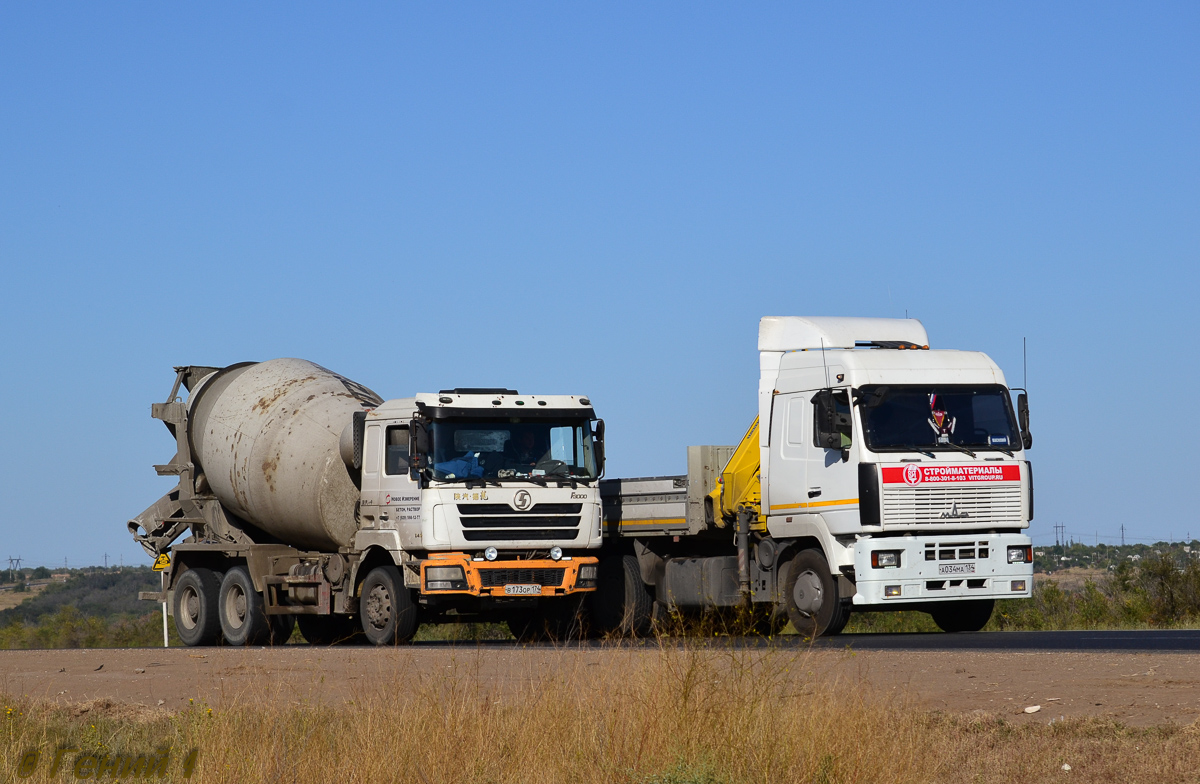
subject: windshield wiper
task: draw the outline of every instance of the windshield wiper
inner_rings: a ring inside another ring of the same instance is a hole
[[[929,456],[929,457],[936,460],[936,454],[929,450],[922,449],[913,444],[901,444],[898,448]]]
[[[977,458],[976,453],[960,445],[955,444],[952,442],[948,441],[937,446],[947,446],[967,454],[974,458]]]

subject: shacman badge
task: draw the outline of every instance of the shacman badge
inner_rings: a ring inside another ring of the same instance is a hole
[[[158,555],[152,567],[152,571],[162,571],[170,566],[170,562],[169,555],[165,553]]]

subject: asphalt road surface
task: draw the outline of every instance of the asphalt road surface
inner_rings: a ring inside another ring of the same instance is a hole
[[[1024,652],[1049,651],[1200,652],[1200,630],[1139,630],[1135,631],[1056,631],[896,634],[846,634],[818,640],[816,644],[823,647],[843,648],[849,646],[855,650],[888,650],[909,651],[932,650],[967,650]]]

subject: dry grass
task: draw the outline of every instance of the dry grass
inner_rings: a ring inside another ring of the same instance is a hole
[[[745,651],[674,645],[650,652],[613,648],[588,659],[564,656],[560,670],[513,673],[511,679],[485,689],[473,668],[487,652],[451,648],[440,671],[415,671],[401,649],[390,682],[373,682],[347,703],[333,707],[301,704],[267,683],[245,694],[225,695],[218,710],[198,704],[176,713],[104,702],[60,707],[8,700],[0,780],[16,780],[23,753],[37,748],[43,753],[30,781],[74,779],[66,768],[51,780],[46,776],[55,747],[78,747],[83,755],[149,754],[161,746],[171,746],[170,779],[179,780],[184,754],[198,748],[198,764],[190,781],[205,782],[511,782],[587,784],[591,782],[886,782],[1195,781],[1200,736],[1194,728],[1133,729],[1093,720],[1020,727],[991,716],[956,716],[919,711],[901,697],[876,693],[850,680],[812,674],[808,652],[773,650]]]

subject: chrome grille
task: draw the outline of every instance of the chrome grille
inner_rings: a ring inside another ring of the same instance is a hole
[[[1020,484],[1006,484],[982,487],[977,485],[959,486],[949,485],[913,487],[886,487],[883,493],[883,524],[885,528],[948,525],[960,527],[987,526],[1019,526],[1022,522],[1022,500]]]

